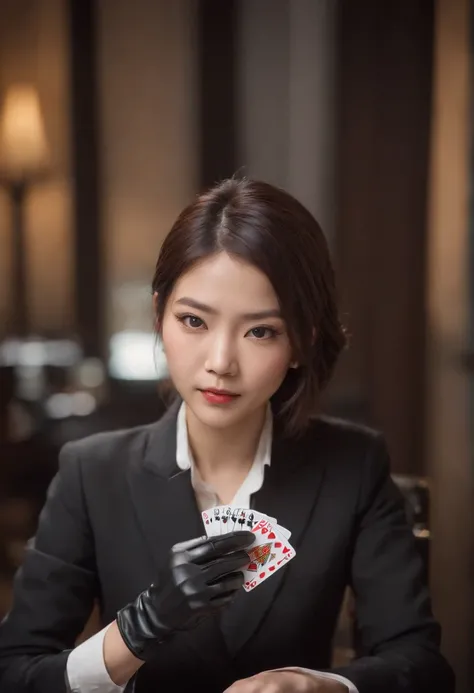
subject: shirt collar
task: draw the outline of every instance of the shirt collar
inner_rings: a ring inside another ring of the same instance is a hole
[[[253,478],[259,478],[263,482],[264,467],[271,464],[271,452],[273,432],[273,418],[270,405],[268,405],[264,425],[262,430],[253,464],[249,474]],[[177,423],[176,460],[178,467],[182,470],[190,469],[193,473],[195,470],[195,464],[189,444],[186,420],[186,403],[183,401],[178,412]]]

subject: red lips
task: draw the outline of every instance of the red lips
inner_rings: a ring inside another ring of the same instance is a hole
[[[222,392],[220,393],[215,391],[209,390],[202,390],[202,394],[206,401],[210,404],[216,405],[220,405],[227,404],[234,401],[238,396],[238,395]]]

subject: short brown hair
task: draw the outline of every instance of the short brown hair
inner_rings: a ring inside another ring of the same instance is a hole
[[[158,294],[157,321],[161,325],[168,299],[178,278],[198,261],[222,251],[246,261],[259,269],[268,277],[278,298],[283,317],[287,325],[294,356],[300,365],[297,369],[290,369],[277,393],[272,397],[272,408],[288,434],[302,433],[317,408],[320,393],[330,380],[339,355],[345,344],[345,333],[338,316],[334,273],[326,240],[318,223],[306,208],[288,193],[267,183],[244,178],[225,180],[201,195],[182,211],[164,241],[157,262],[151,289]]]

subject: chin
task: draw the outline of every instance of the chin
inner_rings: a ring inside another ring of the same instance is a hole
[[[226,428],[235,424],[245,418],[245,414],[223,410],[218,408],[214,409],[206,409],[201,407],[195,408],[193,407],[194,414],[199,421],[205,425],[214,428]]]

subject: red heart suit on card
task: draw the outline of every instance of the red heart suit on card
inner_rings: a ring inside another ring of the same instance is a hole
[[[291,532],[277,524],[277,519],[252,509],[229,506],[220,506],[202,512],[202,518],[207,536],[219,535],[240,528],[248,527],[256,534],[254,544],[248,551],[248,565],[243,568],[244,582],[244,589],[248,592],[257,587],[284,566],[295,556],[295,550],[288,542]]]

